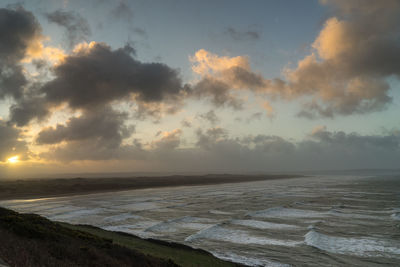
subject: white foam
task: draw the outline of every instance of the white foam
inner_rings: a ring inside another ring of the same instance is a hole
[[[102,220],[107,223],[118,222],[123,221],[129,219],[143,219],[143,217],[141,216],[135,215],[128,213],[121,213],[123,214],[117,215],[106,217]]]
[[[279,207],[275,207],[264,210],[262,210],[248,213],[247,215],[254,217],[267,218],[286,218],[290,217],[297,218],[314,218],[325,217],[323,216],[327,214],[326,213],[314,211],[312,210],[306,210],[289,208]]]
[[[199,239],[207,239],[212,240],[223,241],[238,244],[250,244],[265,245],[282,246],[293,247],[303,243],[298,241],[286,240],[270,239],[265,237],[261,237],[250,235],[245,231],[237,230],[233,230],[225,228],[219,225],[214,225],[214,226],[204,229],[190,236],[185,239],[186,242],[192,242]]]
[[[136,211],[140,211],[149,210],[160,208],[160,207],[157,203],[153,202],[136,202],[138,203],[127,204],[117,207],[122,210]]]
[[[400,212],[399,212],[392,214],[391,217],[393,220],[400,220]]]
[[[208,212],[213,214],[220,215],[231,215],[234,213],[223,211],[215,210],[211,210]]]
[[[214,223],[216,221],[206,218],[200,218],[188,216],[184,216],[186,217],[182,217],[165,221],[152,226],[146,229],[145,231],[158,232],[176,232],[178,229],[182,228],[194,230],[199,230],[204,229],[210,227],[210,224],[206,222],[212,222]]]
[[[352,213],[346,213],[336,210],[331,210],[330,212],[329,210],[329,215],[335,216],[337,217],[341,217],[357,219],[361,219],[376,220],[383,220],[387,219],[385,217],[387,216],[378,216],[362,214]]]
[[[105,210],[101,208],[96,208],[94,209],[81,209],[64,213],[53,215],[49,215],[49,217],[53,220],[59,220],[72,219],[78,217],[83,217],[89,215],[95,215]]]
[[[211,252],[215,257],[220,258],[220,259],[243,264],[247,266],[255,266],[276,267],[290,267],[290,265],[281,263],[263,258],[256,258],[247,256],[239,255],[235,253],[229,252],[221,253],[223,252]]]
[[[385,254],[387,253],[392,254],[400,254],[400,246],[394,247],[392,243],[380,240],[367,238],[350,238],[331,236],[319,233],[314,230],[310,230],[305,236],[305,242],[306,244],[331,253],[340,254],[347,254],[361,256],[375,256]]]
[[[260,229],[278,229],[276,230],[282,229],[287,230],[296,229],[300,229],[300,227],[295,225],[283,224],[267,222],[255,220],[232,220],[231,223],[234,224],[238,225],[247,226]]]

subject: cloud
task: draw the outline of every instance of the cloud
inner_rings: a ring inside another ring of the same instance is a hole
[[[11,97],[17,99],[22,98],[24,87],[28,82],[24,74],[20,61],[22,61],[26,55],[28,49],[36,40],[41,38],[41,28],[33,14],[27,11],[18,5],[15,9],[10,9],[0,8],[0,92],[0,98]]]
[[[20,140],[21,136],[21,131],[13,127],[8,125],[2,120],[0,120],[0,162],[5,162],[9,157],[17,156],[21,159],[27,159],[29,155],[29,151],[26,142]]]
[[[0,98],[11,97],[15,100],[10,109],[11,122],[15,122],[19,126],[25,125],[32,117],[44,118],[47,113],[46,107],[42,106],[43,100],[35,96],[35,90],[37,90],[37,86],[32,84],[26,76],[22,63],[28,63],[36,60],[40,60],[44,59],[55,62],[61,60],[64,56],[63,51],[54,47],[44,46],[43,43],[46,39],[42,34],[42,30],[38,22],[32,13],[17,5],[14,9],[0,9]]]
[[[241,41],[256,40],[260,39],[260,32],[255,30],[244,30],[244,31],[236,29],[232,27],[228,27],[224,32],[224,34],[228,35],[231,38],[236,41]]]
[[[251,69],[248,58],[241,56],[231,57],[215,55],[203,49],[196,52],[194,56],[190,58],[193,64],[192,70],[202,78],[200,85],[204,80],[211,81],[204,87],[199,87],[195,95],[210,96],[214,104],[220,105],[232,99],[232,92],[239,90],[246,90],[268,99],[282,99],[286,101],[300,100],[304,102],[298,115],[306,118],[325,117],[333,117],[337,115],[363,114],[371,112],[383,110],[392,100],[389,94],[390,87],[387,81],[389,77],[400,77],[400,32],[398,26],[400,22],[400,2],[396,0],[382,1],[359,1],[325,0],[322,3],[331,7],[334,15],[326,20],[321,30],[311,46],[310,54],[301,59],[293,69],[288,67],[283,70],[284,79],[268,79]]]
[[[98,141],[104,137],[88,134],[94,138],[86,138],[86,135],[72,137],[69,130],[53,128],[53,134],[58,133],[61,137],[56,138],[57,142],[61,140],[70,140],[65,144],[61,143],[41,156],[48,159],[62,161],[97,160],[133,160],[137,163],[143,161],[164,171],[198,171],[207,172],[222,171],[235,172],[320,170],[327,169],[376,168],[397,168],[397,160],[400,155],[400,136],[397,131],[381,135],[362,135],[355,133],[347,133],[340,131],[329,131],[323,126],[317,126],[302,140],[290,140],[277,136],[263,134],[232,138],[226,129],[218,127],[206,129],[197,129],[195,146],[187,148],[182,147],[182,130],[178,129],[168,132],[161,132],[158,136],[159,138],[148,145],[143,145],[141,141],[137,139],[129,143],[123,142],[115,142],[107,143]],[[48,137],[48,142],[54,142],[54,137]],[[78,126],[71,127],[71,122],[65,126],[78,129]]]
[[[9,122],[18,126],[24,126],[28,124],[32,120],[36,118],[40,121],[48,117],[50,114],[49,106],[43,98],[39,96],[24,96],[15,103],[10,106]]]
[[[192,127],[192,123],[190,119],[188,118],[184,118],[181,122],[182,127],[186,127],[188,128]]]
[[[192,63],[192,70],[202,78],[198,82],[193,85],[192,96],[210,99],[213,104],[218,107],[229,106],[235,109],[241,109],[244,101],[237,96],[237,93],[243,90],[255,92],[263,92],[270,82],[264,79],[261,74],[256,73],[251,70],[248,57],[240,56],[235,57],[219,56],[203,49],[202,49],[195,53],[195,55],[189,58]]]
[[[141,115],[158,115],[163,112],[172,113],[176,112],[182,104],[186,89],[182,84],[178,71],[162,63],[144,63],[137,60],[133,57],[134,49],[129,46],[113,50],[107,44],[91,42],[78,45],[71,54],[65,57],[60,63],[53,67],[53,74],[54,78],[41,85],[35,97],[37,101],[42,103],[42,109],[46,109],[66,103],[71,109],[93,110],[106,106],[115,101],[130,101],[137,104]],[[35,118],[36,112],[31,113],[28,106],[22,102],[14,105],[12,109],[26,115],[22,120],[20,116],[12,116],[11,121],[21,125],[28,123],[29,119]],[[24,102],[32,101],[28,99]]]
[[[219,56],[215,54],[209,52],[203,49],[199,49],[193,56],[189,57],[190,61],[193,63],[192,70],[196,73],[202,76],[209,74],[217,73],[234,67],[240,67],[245,69],[249,68],[248,58],[241,56],[233,57],[223,56]]]
[[[40,131],[36,140],[38,144],[56,144],[65,141],[78,141],[90,139],[99,139],[99,142],[104,143],[110,143],[120,145],[123,139],[129,137],[133,129],[129,129],[123,125],[128,116],[126,113],[119,113],[107,107],[100,110],[96,110],[95,112],[88,112],[79,117],[73,117],[68,120],[65,125],[59,124],[55,127],[50,127],[43,129]]]
[[[286,74],[288,81],[286,90],[291,97],[306,95],[312,97],[312,101],[306,104],[300,115],[310,117],[317,115],[325,117],[332,117],[336,114],[347,115],[355,113],[364,113],[381,110],[392,100],[388,94],[389,88],[386,78],[392,75],[399,77],[400,73],[400,47],[398,26],[400,22],[400,1],[320,1],[332,7],[335,15],[327,20],[313,44],[311,54],[300,60],[296,68],[287,70]]]
[[[112,16],[117,19],[124,19],[128,21],[128,22],[132,22],[132,20],[134,16],[134,14],[132,10],[128,4],[127,5],[126,1],[119,1],[118,5],[113,9],[111,11]]]
[[[146,102],[160,102],[169,98],[177,99],[183,88],[177,71],[164,64],[158,63],[143,63],[137,60],[132,57],[132,47],[128,46],[115,50],[111,50],[109,46],[103,43],[92,43],[86,47],[78,50],[73,54],[65,58],[62,64],[57,65],[54,70],[56,78],[49,82],[43,86],[43,91],[46,95],[47,100],[54,103],[67,102],[73,108],[83,108],[91,106],[101,105],[119,99],[132,95],[137,101]]]
[[[316,129],[303,140],[291,141],[278,136],[264,135],[249,136],[241,138],[231,138],[225,129],[219,128],[211,128],[205,131],[197,130],[197,148],[186,151],[181,150],[170,153],[170,159],[178,158],[184,161],[184,165],[188,165],[195,169],[201,170],[236,171],[285,171],[335,169],[370,168],[397,168],[397,159],[400,155],[400,135],[396,134],[380,135],[360,135],[356,133],[332,132],[323,127]],[[174,156],[175,152],[181,155]],[[202,164],[196,164],[197,160]]]
[[[124,124],[128,116],[127,114],[116,111],[109,107],[105,107],[94,111],[88,111],[84,113],[79,117],[72,117],[64,124],[59,124],[55,127],[48,127],[41,130],[38,134],[35,142],[40,145],[53,145],[48,152],[42,153],[42,157],[49,159],[57,159],[63,161],[94,159],[112,159],[118,157],[121,149],[123,140],[131,136],[134,131],[134,127],[128,127]]]
[[[215,114],[214,110],[211,110],[205,113],[198,114],[198,117],[202,119],[207,121],[208,122],[213,125],[217,124],[220,120],[216,114]]]
[[[275,111],[268,101],[263,101],[262,106],[263,108],[266,112],[267,118],[268,116],[271,120],[275,115]]]
[[[224,82],[218,80],[211,77],[206,77],[194,85],[193,86],[190,95],[199,99],[205,98],[210,100],[212,104],[217,107],[221,107],[228,106],[233,108],[237,110],[242,109],[243,100],[232,94],[230,85]]]
[[[218,127],[213,127],[215,128],[211,128],[207,129],[204,133],[202,129],[198,129],[196,132],[197,138],[198,138],[197,143],[196,143],[198,147],[205,149],[210,149],[220,142],[226,141],[228,136],[228,132],[224,128]]]
[[[159,151],[169,151],[175,149],[180,145],[181,141],[182,130],[180,129],[176,129],[170,132],[163,132],[160,134],[161,138],[152,142],[152,148]]]
[[[60,26],[65,28],[68,37],[67,39],[69,47],[71,48],[77,43],[88,39],[86,38],[91,35],[90,27],[88,21],[84,18],[78,13],[76,12],[60,10],[56,10],[56,11],[44,14],[49,22],[54,23]]]

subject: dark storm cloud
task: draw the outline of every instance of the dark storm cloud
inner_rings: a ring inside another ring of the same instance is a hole
[[[40,121],[50,115],[49,108],[44,98],[37,96],[26,96],[20,99],[19,99],[17,103],[11,105],[10,108],[9,122],[18,126],[23,126],[28,124],[31,120],[36,118]]]
[[[49,22],[54,23],[60,26],[65,28],[68,38],[67,37],[69,47],[73,47],[77,43],[81,41],[86,40],[88,36],[90,36],[91,32],[90,27],[88,21],[84,18],[78,13],[76,12],[60,10],[56,10],[56,11],[44,14]]]
[[[9,96],[15,99],[21,98],[23,94],[23,86],[27,84],[27,81],[23,73],[20,61],[24,58],[27,49],[31,43],[33,41],[41,36],[41,28],[32,13],[25,10],[21,7],[18,6],[14,9],[10,9],[0,8],[0,99]]]
[[[244,31],[236,29],[232,27],[229,27],[223,32],[227,35],[234,40],[239,41],[252,40],[256,40],[260,39],[260,33],[259,31],[251,30],[244,30]]]
[[[15,62],[23,58],[30,41],[41,34],[41,28],[32,13],[25,10],[21,7],[17,7],[16,9],[10,9],[0,8],[0,54],[2,61]]]
[[[183,90],[181,80],[177,71],[164,64],[158,63],[143,63],[137,60],[132,57],[133,48],[129,46],[115,50],[102,43],[97,43],[91,47],[65,58],[63,62],[55,67],[54,72],[56,78],[44,85],[42,89],[46,96],[47,101],[56,104],[67,102],[71,108],[90,108],[108,103],[114,100],[121,99],[133,95],[137,101],[149,103],[154,102],[161,102],[168,99],[178,100]]]
[[[65,141],[78,141],[90,139],[98,139],[102,142],[119,146],[124,138],[129,137],[133,129],[129,129],[124,125],[124,121],[127,119],[128,115],[124,113],[120,113],[115,111],[110,108],[105,108],[92,112],[88,112],[79,117],[73,117],[69,119],[65,125],[59,124],[55,127],[44,128],[38,135],[36,142],[39,144],[56,144]]]
[[[44,153],[40,156],[50,159],[56,159],[64,161],[93,159],[91,160],[114,159],[119,158],[121,153],[129,147],[122,146],[123,140],[129,137],[135,130],[134,126],[127,127],[125,123],[128,116],[127,114],[116,111],[108,107],[93,111],[88,111],[79,117],[72,117],[64,124],[59,124],[55,127],[50,127],[42,129],[37,136],[36,142],[41,145],[45,144],[48,145],[61,144],[50,149],[49,152]]]
[[[134,50],[130,45],[114,50],[104,43],[95,43],[88,45],[84,45],[53,68],[54,79],[42,84],[34,96],[27,97],[22,101],[13,105],[11,113],[11,121],[21,126],[27,124],[30,120],[45,116],[44,111],[51,107],[66,103],[73,109],[82,109],[88,111],[104,107],[114,101],[130,100],[137,104],[139,113],[143,116],[153,115],[158,116],[160,112],[173,113],[179,109],[188,88],[183,86],[178,71],[162,63],[143,63],[134,58]]]
[[[8,125],[2,120],[0,120],[0,162],[4,162],[10,157],[18,155],[20,159],[26,159],[28,156],[28,150],[26,142],[20,140],[21,134],[20,130]]]

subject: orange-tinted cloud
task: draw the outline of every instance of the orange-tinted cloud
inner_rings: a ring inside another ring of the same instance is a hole
[[[395,0],[381,1],[370,0],[364,1],[325,0],[321,3],[331,6],[334,16],[326,20],[325,24],[315,40],[311,45],[311,53],[298,61],[297,66],[293,68],[287,68],[283,70],[284,79],[268,79],[251,69],[248,58],[241,56],[233,57],[219,56],[201,49],[191,59],[193,65],[193,71],[203,78],[198,84],[204,85],[207,80],[206,86],[194,86],[198,95],[213,96],[213,103],[228,103],[235,99],[231,92],[244,89],[271,99],[299,100],[305,101],[299,115],[310,118],[317,116],[332,117],[338,114],[343,115],[348,115],[356,113],[367,113],[384,109],[391,100],[389,93],[390,87],[386,80],[391,74],[400,78],[400,32],[398,26],[400,22],[400,2]]]

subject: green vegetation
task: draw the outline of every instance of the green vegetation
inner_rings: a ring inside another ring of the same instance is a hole
[[[0,207],[0,258],[11,266],[134,266],[238,266],[238,265],[218,259],[207,252],[178,244],[154,240],[145,240],[125,233],[111,232],[90,226],[53,222],[36,214],[22,214]]]
[[[191,248],[187,246],[179,244],[149,239],[143,239],[132,235],[119,232],[112,232],[103,230],[95,227],[84,225],[77,225],[65,224],[63,223],[64,226],[71,229],[83,231],[90,233],[99,237],[111,240],[116,244],[138,251],[144,254],[159,258],[169,259],[181,266],[212,266],[219,267],[240,266],[230,262],[223,261],[213,256],[209,253],[203,250]]]

